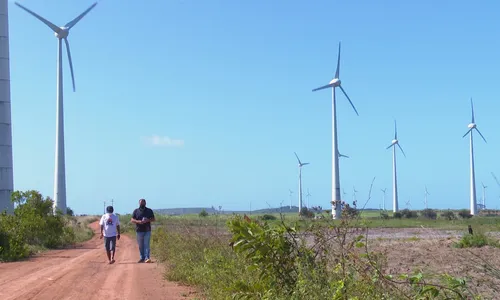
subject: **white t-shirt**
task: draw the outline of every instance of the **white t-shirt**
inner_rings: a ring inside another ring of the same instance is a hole
[[[102,216],[100,221],[99,224],[104,227],[104,229],[103,233],[104,237],[112,237],[117,235],[117,229],[116,227],[120,224],[118,216],[117,216],[112,213],[107,213]]]

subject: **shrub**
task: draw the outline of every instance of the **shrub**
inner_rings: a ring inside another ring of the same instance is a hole
[[[353,218],[358,216],[359,214],[359,210],[354,207],[352,207],[348,204],[347,203],[342,211],[342,215],[349,218]]]
[[[401,212],[396,212],[393,214],[393,218],[400,219],[401,219],[403,215],[402,214]]]
[[[31,190],[24,192],[16,191],[12,193],[12,201],[17,204],[13,215],[4,214],[0,215],[0,260],[6,261],[17,260],[26,257],[31,253],[30,249],[49,248],[59,248],[74,243],[76,239],[75,233],[72,227],[68,225],[68,218],[59,213],[54,216],[52,208],[53,202],[49,197],[44,198],[38,191]]]
[[[199,213],[199,217],[207,217],[209,215],[207,211],[205,209],[201,209],[203,210]]]
[[[277,218],[276,216],[269,214],[265,214],[261,216],[260,219],[266,221],[272,220],[276,220]]]
[[[380,212],[380,217],[385,220],[385,219],[389,219],[389,217],[388,213],[384,212]]]
[[[495,247],[500,247],[500,245],[499,241],[489,236],[483,232],[481,231],[477,231],[473,234],[465,233],[458,242],[457,242],[453,245],[458,248],[468,248],[475,247],[479,248],[487,245]]]
[[[459,211],[458,214],[461,218],[466,219],[470,218],[473,216],[470,213],[470,211],[466,209],[463,209]]]
[[[424,209],[421,214],[424,218],[431,219],[433,220],[437,218],[437,212],[431,209]]]
[[[405,209],[401,211],[402,216],[405,218],[411,219],[412,218],[417,218],[418,216],[417,212],[416,211],[412,211],[408,209]]]
[[[441,213],[441,217],[442,217],[447,220],[455,220],[456,218],[456,216],[453,211],[449,210],[448,210]]]
[[[306,207],[304,207],[301,209],[300,216],[307,218],[314,218],[315,215],[312,210],[310,210]]]

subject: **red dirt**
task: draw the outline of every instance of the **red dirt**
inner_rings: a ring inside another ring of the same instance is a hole
[[[196,293],[194,289],[164,280],[162,274],[164,270],[158,263],[137,263],[138,257],[138,248],[135,240],[125,235],[118,241],[114,264],[108,265],[103,243],[99,238],[99,227],[97,222],[90,225],[97,234],[89,241],[70,249],[48,251],[26,261],[0,264],[0,299],[4,300],[19,299],[35,299],[39,300],[50,299],[170,299],[193,299]]]

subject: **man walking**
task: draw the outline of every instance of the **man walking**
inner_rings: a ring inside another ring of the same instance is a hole
[[[139,264],[144,262],[149,263],[151,262],[150,255],[150,249],[151,227],[151,222],[155,221],[155,217],[153,211],[149,208],[146,207],[146,199],[139,199],[139,208],[135,209],[132,215],[131,222],[136,224],[136,235],[139,248],[140,256]]]
[[[112,213],[114,210],[112,206],[108,206],[106,209],[107,213],[102,216],[99,223],[101,231],[100,238],[101,240],[104,236],[105,247],[109,263],[109,264],[113,264],[115,262],[114,257],[115,256],[116,240],[120,238],[120,226],[119,217]]]

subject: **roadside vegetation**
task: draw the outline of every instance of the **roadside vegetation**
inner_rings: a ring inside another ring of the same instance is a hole
[[[75,216],[61,214],[53,215],[52,210],[53,201],[48,197],[43,197],[37,190],[24,191],[14,191],[11,198],[15,205],[14,215],[8,215],[5,213],[0,214],[0,261],[13,261],[25,258],[42,250],[61,248],[93,238],[93,231],[86,225],[98,219],[93,217],[87,217],[82,221],[78,220]],[[72,209],[67,210],[72,215]]]
[[[388,212],[386,217],[379,212],[366,213],[346,209],[343,220],[331,220],[327,212],[310,210],[302,216],[275,213],[260,215],[226,215],[215,213],[211,215],[203,214],[184,216],[157,216],[158,222],[152,236],[153,255],[166,265],[166,275],[168,279],[199,287],[208,299],[482,299],[471,284],[466,274],[462,277],[415,268],[407,272],[390,274],[385,254],[371,249],[368,233],[371,228],[381,227],[390,228],[406,228],[417,227],[455,229],[465,233],[459,242],[464,247],[475,247],[486,239],[486,245],[498,245],[498,240],[482,232],[500,230],[500,217],[470,217],[460,212],[427,210],[421,211],[401,210],[401,217]],[[422,238],[415,237],[400,240],[402,242],[419,243]],[[488,274],[500,274],[498,268],[491,266]],[[473,236],[467,233],[468,224],[476,230]]]

